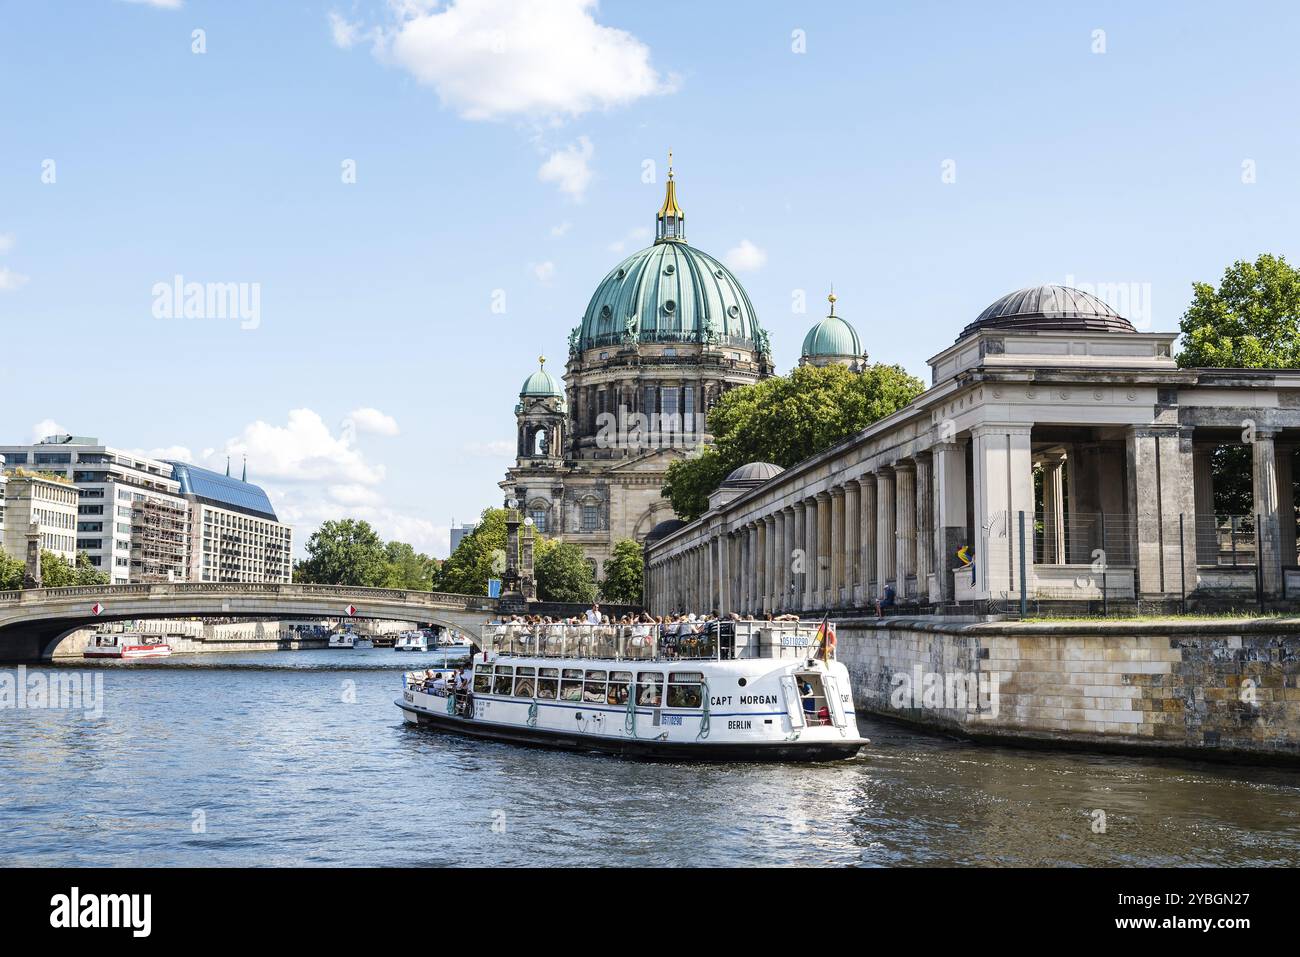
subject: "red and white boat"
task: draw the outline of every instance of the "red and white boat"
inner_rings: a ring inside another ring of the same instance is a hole
[[[158,636],[139,633],[120,633],[118,634],[96,634],[83,652],[84,658],[111,658],[122,659],[157,658],[170,656],[173,648]]]

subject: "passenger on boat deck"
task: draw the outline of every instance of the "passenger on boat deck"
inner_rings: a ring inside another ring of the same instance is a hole
[[[601,615],[598,603],[594,603],[591,609],[586,612],[586,624],[599,624],[601,620]]]
[[[807,715],[812,715],[816,713],[816,703],[812,687],[806,680],[801,682],[800,693],[804,710]]]
[[[444,675],[440,671],[430,686],[430,692],[435,695],[440,696],[445,696],[447,692],[447,681]]]

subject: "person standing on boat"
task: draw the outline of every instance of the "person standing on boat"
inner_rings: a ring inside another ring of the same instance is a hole
[[[596,625],[600,624],[601,615],[598,603],[594,603],[591,609],[586,612],[586,623],[592,625]]]

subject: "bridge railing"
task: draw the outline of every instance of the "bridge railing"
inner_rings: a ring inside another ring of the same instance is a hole
[[[434,606],[457,606],[467,610],[494,610],[496,601],[488,597],[448,593],[315,584],[204,582],[169,582],[164,583],[82,586],[0,591],[0,603],[36,603],[65,598],[83,598],[106,601],[119,597],[178,597],[204,595],[265,596],[285,598],[326,598],[344,604],[359,600],[373,600]]]

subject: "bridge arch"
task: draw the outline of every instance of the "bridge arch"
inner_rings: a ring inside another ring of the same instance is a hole
[[[110,621],[199,617],[234,617],[256,619],[299,618],[345,618],[411,620],[457,628],[482,642],[484,625],[497,615],[497,600],[480,596],[321,585],[221,583],[164,583],[154,584],[79,587],[0,592],[0,662],[47,662],[60,642],[72,631]]]

